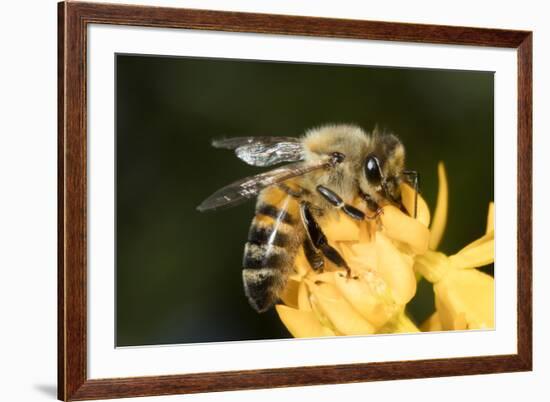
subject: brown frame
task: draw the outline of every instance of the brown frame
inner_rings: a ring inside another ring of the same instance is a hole
[[[532,32],[460,27],[244,13],[88,3],[63,2],[58,4],[58,315],[58,397],[62,400],[77,400],[144,396],[337,383],[475,374],[527,371],[532,370]],[[110,379],[87,379],[87,103],[86,98],[87,26],[91,23],[312,36],[498,47],[517,49],[518,59],[518,218],[518,299],[518,335],[517,354],[490,356],[272,369]]]

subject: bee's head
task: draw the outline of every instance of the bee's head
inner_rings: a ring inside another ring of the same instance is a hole
[[[358,127],[353,125],[330,125],[314,129],[309,131],[304,139],[306,158],[311,161],[330,158],[338,162],[330,169],[328,174],[323,173],[316,177],[318,183],[326,186],[339,193],[348,203],[358,194],[358,190],[369,195],[373,201],[380,202],[385,199],[396,202],[400,199],[399,184],[404,165],[405,153],[403,145],[395,135],[381,132],[377,129],[368,134]]]
[[[308,131],[304,139],[304,144],[306,152],[306,157],[309,161],[324,160],[334,161],[332,168],[319,173],[315,179],[317,183],[328,187],[337,192],[349,203],[357,194],[357,172],[361,170],[362,161],[369,146],[370,137],[359,127],[354,125],[339,124],[323,126]]]
[[[386,133],[380,133],[376,128],[372,135],[372,143],[368,150],[364,156],[362,164],[362,170],[359,174],[359,185],[362,192],[370,196],[374,201],[379,202],[383,199],[388,199],[394,202],[399,201],[400,197],[399,185],[404,167],[405,157],[405,152],[403,144],[395,135]]]

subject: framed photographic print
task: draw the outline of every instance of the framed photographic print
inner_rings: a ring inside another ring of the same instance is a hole
[[[531,197],[532,32],[122,5],[62,2],[59,6],[59,399],[77,400],[522,371],[532,368]]]

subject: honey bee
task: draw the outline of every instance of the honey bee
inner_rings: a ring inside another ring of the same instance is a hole
[[[251,306],[258,312],[265,312],[276,302],[285,286],[300,247],[302,247],[307,260],[314,270],[322,270],[326,259],[347,272],[347,276],[351,277],[350,269],[344,258],[329,243],[318,222],[319,218],[329,216],[339,210],[355,220],[376,219],[382,212],[381,206],[390,203],[402,208],[400,184],[404,179],[418,191],[418,172],[405,169],[405,150],[403,144],[395,135],[375,129],[369,133],[354,125],[327,125],[307,131],[303,137],[239,137],[212,141],[213,147],[233,150],[240,159],[253,166],[270,166],[285,162],[292,162],[281,167],[240,180],[218,190],[197,207],[198,211],[214,210],[235,205],[257,196],[255,215],[252,221],[244,251],[242,275],[245,293]],[[358,197],[366,202],[366,213],[350,204]],[[416,215],[416,200],[413,214]]]

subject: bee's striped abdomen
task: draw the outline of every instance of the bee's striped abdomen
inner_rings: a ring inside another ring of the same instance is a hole
[[[251,224],[243,258],[243,280],[245,293],[252,307],[260,312],[265,311],[277,301],[279,293],[285,285],[288,274],[292,268],[297,248],[297,240],[298,233],[296,229],[299,218],[297,211],[297,202],[277,188],[271,188],[259,197],[256,209],[256,214]]]

